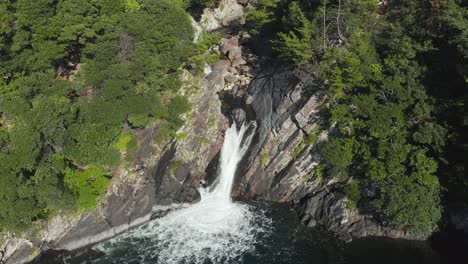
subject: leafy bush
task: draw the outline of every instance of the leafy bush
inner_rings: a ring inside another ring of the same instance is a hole
[[[117,141],[112,145],[115,149],[123,151],[126,151],[128,148],[129,143],[132,141],[132,135],[122,132],[119,137]]]
[[[349,185],[344,188],[344,191],[347,196],[349,200],[349,201],[347,205],[349,209],[353,209],[358,205],[359,201],[361,198],[361,190],[358,181],[354,180]]]
[[[333,138],[326,142],[322,145],[320,151],[323,158],[326,170],[328,175],[335,177],[337,177],[342,180],[349,176],[349,171],[348,169],[352,162],[354,156],[353,149],[353,143],[351,140],[343,138]]]
[[[69,168],[65,169],[65,175],[64,180],[65,186],[78,196],[76,204],[80,210],[89,210],[95,208],[97,203],[97,199],[101,198],[104,194],[107,187],[110,182],[110,178],[109,174],[100,168],[96,166],[92,166],[87,169],[82,171],[76,170]]]
[[[266,166],[268,162],[269,158],[268,153],[265,153],[261,155],[260,159],[262,166]]]

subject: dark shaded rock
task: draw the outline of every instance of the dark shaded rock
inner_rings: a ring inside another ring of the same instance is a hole
[[[153,177],[156,188],[156,197],[160,205],[169,205],[177,201],[179,191],[174,192],[174,190],[178,190],[180,183],[171,177],[166,177],[170,173],[169,168],[173,161],[176,152],[175,146],[171,146],[171,148],[162,155],[158,161],[157,165],[149,171],[149,175]]]
[[[237,3],[245,5],[248,3],[249,3],[250,0],[237,0]]]
[[[129,224],[139,218],[150,214],[152,210],[152,205],[156,202],[155,195],[155,189],[153,184],[149,183],[137,192],[134,192],[134,188],[127,188],[122,191],[121,196],[114,193],[109,196],[106,201],[105,216],[109,225],[114,226]]]
[[[206,185],[209,186],[213,186],[217,180],[219,178],[217,177],[219,170],[219,165],[221,152],[218,152],[214,158],[211,161],[206,168],[205,173],[205,177]]]
[[[246,113],[243,109],[237,108],[238,109],[234,109],[232,113],[232,117],[233,117],[236,123],[240,125],[241,124],[246,120]]]
[[[249,175],[254,174],[258,176],[262,169],[256,169],[259,164],[255,165],[254,161],[261,149],[272,132],[276,130],[275,127],[278,120],[282,114],[290,110],[292,103],[290,100],[285,100],[288,96],[288,92],[294,90],[294,87],[298,84],[299,80],[294,77],[292,70],[287,68],[275,66],[268,66],[262,67],[250,84],[244,96],[247,99],[245,103],[251,105],[259,126],[259,128],[250,149],[246,155],[239,169],[246,175],[240,182],[236,183],[234,191],[235,195],[247,196],[248,199],[251,195],[255,196],[258,194],[246,194],[257,191],[251,187],[258,184],[250,180]],[[259,186],[265,186],[261,189],[267,189],[266,182]],[[257,180],[264,177],[255,177]]]
[[[87,215],[80,219],[79,223],[66,233],[66,235],[57,241],[50,242],[50,245],[55,248],[71,250],[82,247],[88,244],[98,242],[110,238],[116,235],[112,227],[109,222],[104,219],[100,217],[96,217],[92,215]]]
[[[468,234],[468,209],[463,209],[465,210],[452,210],[449,214],[449,223],[454,229],[462,231],[466,234]]]

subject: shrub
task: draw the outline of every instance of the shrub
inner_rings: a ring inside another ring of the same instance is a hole
[[[268,162],[269,158],[268,153],[265,153],[261,155],[260,159],[262,166],[266,166]]]
[[[79,209],[84,210],[89,210],[95,208],[97,204],[98,199],[103,196],[107,187],[110,182],[110,176],[107,172],[100,168],[96,166],[92,166],[87,169],[83,170],[76,170],[68,167],[65,171],[65,175],[64,180],[65,186],[78,196],[76,204]]]
[[[347,206],[349,209],[353,209],[358,205],[359,201],[361,198],[361,190],[359,184],[359,182],[355,180],[353,180],[350,184],[343,189],[349,200],[347,204]]]

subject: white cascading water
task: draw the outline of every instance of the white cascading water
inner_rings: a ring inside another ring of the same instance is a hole
[[[233,204],[230,197],[235,174],[238,164],[250,146],[252,135],[248,135],[243,143],[244,134],[247,128],[244,124],[243,124],[238,132],[235,123],[226,131],[223,147],[222,145],[221,156],[219,182],[213,191],[206,193],[205,190],[201,189],[202,198],[200,203],[204,203],[204,200],[213,199],[226,206]]]
[[[248,135],[244,138],[247,128],[243,124],[238,131],[235,123],[226,132],[221,154],[220,171],[217,183],[213,190],[200,188],[201,200],[197,203],[187,208],[173,211],[162,217],[154,220],[138,229],[94,247],[106,253],[107,258],[115,263],[120,263],[113,251],[120,251],[133,245],[138,248],[138,263],[228,263],[239,260],[246,252],[253,253],[258,240],[266,234],[270,221],[258,210],[253,210],[249,205],[233,202],[230,195],[237,166],[250,145],[252,135]],[[127,258],[123,257],[121,261],[128,262]]]

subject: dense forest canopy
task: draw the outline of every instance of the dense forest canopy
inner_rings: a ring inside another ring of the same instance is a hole
[[[160,137],[168,137],[183,124],[179,115],[189,109],[188,100],[176,94],[180,86],[179,70],[182,64],[198,50],[193,43],[193,31],[190,18],[183,8],[190,5],[190,1],[150,0],[6,0],[0,2],[0,220],[0,231],[20,229],[39,219],[46,219],[60,212],[92,209],[107,187],[114,167],[132,160],[132,150],[136,149],[138,142],[130,130],[143,127],[156,120],[160,127]]]
[[[248,15],[248,21],[258,39],[269,38],[276,57],[296,65],[304,82],[310,82],[325,94],[322,111],[328,116],[325,127],[335,127],[330,139],[320,146],[322,161],[316,170],[332,177],[337,177],[347,184],[342,190],[349,195],[349,207],[358,206],[360,211],[371,213],[383,223],[405,229],[416,235],[427,235],[435,228],[443,212],[440,204],[466,205],[467,200],[468,179],[465,174],[467,118],[464,105],[467,99],[466,85],[468,78],[466,61],[468,57],[468,10],[466,4],[456,0],[437,1],[391,0],[387,1],[365,0],[258,0]]]

